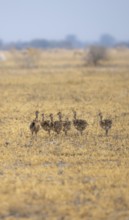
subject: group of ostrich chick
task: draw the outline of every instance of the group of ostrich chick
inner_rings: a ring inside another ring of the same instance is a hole
[[[67,116],[66,120],[63,120],[63,116],[61,112],[57,112],[58,120],[54,120],[54,117],[52,113],[49,115],[50,119],[51,120],[45,120],[45,116],[43,112],[42,116],[42,120],[39,120],[39,111],[36,111],[34,120],[32,121],[30,125],[30,129],[31,133],[37,135],[37,134],[41,128],[46,132],[47,132],[50,137],[52,131],[56,133],[56,134],[60,134],[63,130],[66,136],[71,129],[72,125],[73,125],[76,130],[82,135],[83,135],[84,130],[87,128],[88,124],[86,120],[82,119],[79,119],[78,120],[76,111],[73,111],[73,120],[70,121],[68,117]],[[110,119],[103,119],[103,116],[101,112],[100,111],[98,115],[99,117],[99,124],[101,128],[105,130],[105,135],[108,136],[108,133],[112,126],[112,120]]]

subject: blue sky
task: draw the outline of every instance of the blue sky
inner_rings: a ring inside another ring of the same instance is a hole
[[[101,34],[106,33],[113,35],[116,39],[121,40],[129,40],[129,0],[0,0],[0,39],[6,42],[10,41],[25,40],[30,40],[36,38],[59,39],[63,39],[66,35],[71,34],[77,35],[79,39],[89,41],[98,40]]]

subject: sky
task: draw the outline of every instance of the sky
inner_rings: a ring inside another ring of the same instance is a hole
[[[98,40],[102,34],[107,33],[113,36],[119,40],[129,40],[129,30],[128,26],[129,20],[129,0],[0,0],[0,37],[4,42],[17,41],[28,41],[34,39],[63,39],[69,34],[73,34],[77,36],[80,40],[89,41]]]

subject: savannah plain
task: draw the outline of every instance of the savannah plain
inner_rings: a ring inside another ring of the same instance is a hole
[[[84,51],[64,50],[48,50],[40,52],[40,56],[37,60],[37,66],[29,68],[17,62],[18,51],[5,51],[6,60],[0,63],[0,220],[78,220],[129,220],[129,50],[125,48],[119,48],[109,50],[109,58],[96,67],[84,65]],[[72,109],[76,110],[78,118],[86,119],[89,125],[82,136],[73,127],[66,137],[62,132],[59,136],[52,133],[50,138],[46,132],[41,129],[36,137],[32,137],[29,128],[30,123],[34,119],[36,110],[39,110],[41,120],[41,114],[44,112],[47,119],[50,113],[54,113],[54,119],[57,119],[57,112],[62,111],[64,119],[68,116],[70,120],[73,120]],[[98,114],[100,110],[103,114],[104,118],[111,118],[113,122],[112,128],[109,132],[109,136],[107,138],[104,131],[99,125],[99,119]]]

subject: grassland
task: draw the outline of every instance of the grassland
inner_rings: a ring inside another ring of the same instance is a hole
[[[121,50],[115,49],[110,51],[110,59],[102,63],[97,67],[93,67],[83,66],[84,62],[82,58],[83,54],[65,50],[47,51],[42,52],[39,62],[39,67],[27,69],[19,67],[11,52],[5,52],[7,60],[0,63],[0,219],[9,220],[75,220],[83,219],[86,220],[125,220],[129,219],[129,50],[125,49]],[[78,116],[87,120],[89,125],[83,136],[79,136],[73,127],[67,138],[62,134],[58,136],[52,134],[50,138],[44,131],[40,131],[37,138],[32,138],[29,129],[29,125],[33,118],[35,110],[43,112],[48,116],[51,112],[55,115],[60,110],[72,120],[72,111],[73,107],[78,112]],[[112,118],[114,124],[108,138],[104,136],[104,132],[99,126],[97,115],[100,109],[103,112],[104,116]]]

